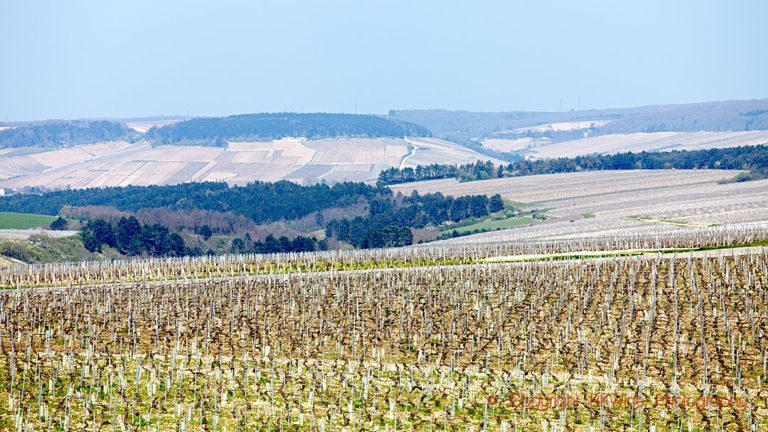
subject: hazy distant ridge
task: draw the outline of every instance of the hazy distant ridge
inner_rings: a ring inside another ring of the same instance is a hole
[[[658,105],[633,108],[590,110],[558,112],[479,112],[432,110],[394,110],[389,113],[390,118],[416,123],[428,128],[437,136],[450,135],[485,138],[491,136],[529,136],[537,134],[531,132],[519,133],[516,129],[552,123],[593,121],[606,123],[590,130],[590,135],[620,134],[639,132],[658,132],[673,131],[682,132],[705,131],[739,131],[768,129],[768,99],[759,100],[714,102],[676,105]],[[572,139],[584,133],[580,129],[556,133],[551,138]]]

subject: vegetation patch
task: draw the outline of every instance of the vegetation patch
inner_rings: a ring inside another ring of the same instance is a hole
[[[32,236],[27,240],[7,242],[0,243],[0,255],[6,256],[25,263],[42,263],[65,262],[87,261],[102,260],[108,258],[121,258],[120,254],[112,248],[108,251],[106,247],[102,254],[89,252],[83,245],[82,241],[76,236],[60,238],[55,238],[42,234]]]
[[[742,172],[731,178],[718,181],[719,184],[737,183],[756,180],[761,180],[766,178],[765,174],[763,174],[756,172]]]
[[[673,219],[665,218],[660,218],[637,216],[622,217],[621,219],[626,220],[634,220],[643,222],[656,223],[662,223],[677,226],[705,227],[709,227],[718,226],[718,224],[697,222],[691,221],[682,221]]]
[[[473,234],[509,228],[532,223],[539,219],[544,219],[543,213],[538,210],[522,212],[517,211],[514,207],[509,207],[504,210],[497,212],[486,218],[472,218],[462,222],[448,225],[444,225],[440,227],[441,234],[437,239],[443,239]]]

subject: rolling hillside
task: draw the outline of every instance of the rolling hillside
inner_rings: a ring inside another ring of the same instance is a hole
[[[661,243],[665,238],[686,237],[693,244],[704,244],[716,235],[737,236],[743,234],[748,241],[760,240],[768,228],[768,180],[720,184],[737,171],[715,170],[634,170],[630,171],[600,171],[539,175],[459,183],[454,179],[431,180],[389,186],[393,191],[408,194],[415,190],[422,194],[448,190],[456,196],[482,193],[490,196],[497,193],[506,199],[517,203],[522,210],[544,212],[540,218],[518,226],[429,243],[429,248],[438,245],[450,246],[514,244],[524,248],[554,247],[571,242],[577,242],[576,250],[589,250],[597,239],[609,239],[614,242],[640,245],[647,238]]]
[[[739,131],[717,132],[706,131],[696,132],[667,132],[615,134],[592,136],[562,141],[553,140],[546,138],[532,138],[528,137],[512,139],[494,138],[483,140],[482,145],[491,150],[516,154],[529,159],[542,159],[583,156],[595,154],[613,154],[627,152],[684,150],[700,150],[764,144],[768,143],[768,130],[757,130],[753,131]]]
[[[480,151],[449,141],[430,138],[431,133],[427,128],[404,121],[372,115],[332,114],[262,113],[213,118],[171,119],[133,119],[125,121],[75,121],[35,122],[8,124],[0,132],[0,187],[18,189],[27,187],[56,189],[135,185],[162,185],[196,181],[221,181],[241,185],[250,182],[288,180],[303,184],[350,181],[374,181],[381,169],[431,163],[456,164],[491,159]]]
[[[478,112],[435,110],[394,110],[389,113],[390,118],[420,124],[430,129],[435,136],[452,135],[483,139],[499,136],[529,135],[534,136],[547,132],[530,127],[552,124],[577,123],[582,127],[569,127],[559,132],[572,132],[577,129],[586,129],[597,123],[592,134],[622,134],[640,132],[742,131],[768,129],[768,99],[758,100],[728,101],[672,105],[660,105],[629,108],[552,112],[513,111],[509,112]]]
[[[251,182],[287,180],[303,184],[349,181],[375,181],[380,170],[434,164],[461,164],[489,160],[497,163],[524,158],[533,159],[625,152],[718,148],[768,143],[768,99],[589,111],[473,113],[433,110],[393,111],[387,116],[338,114],[262,113],[213,118],[51,121],[4,124],[0,134],[0,187],[15,189],[28,187],[54,189],[133,185],[174,184],[193,181],[225,181],[233,185]]]
[[[636,108],[556,112],[515,112],[481,113],[435,110],[391,111],[390,117],[425,125],[438,137],[463,137],[479,144],[485,150],[505,154],[508,159],[520,158],[539,159],[596,154],[612,154],[629,151],[693,150],[763,144],[768,142],[768,100],[754,100],[640,107]]]
[[[56,149],[28,149],[29,154],[8,152],[6,156],[0,155],[0,187],[18,189],[28,186],[56,189],[130,185],[175,184],[192,181],[222,181],[240,185],[257,180],[266,181],[288,180],[304,184],[310,184],[325,181],[329,183],[344,181],[370,181],[376,179],[379,171],[386,168],[412,166],[431,163],[463,163],[489,159],[485,155],[451,142],[429,138],[361,138],[340,137],[312,140],[304,138],[289,138],[267,141],[231,141],[224,147],[163,145],[153,146],[147,141],[132,143],[121,141]]]

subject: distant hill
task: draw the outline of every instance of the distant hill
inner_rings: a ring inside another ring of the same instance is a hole
[[[124,139],[128,138],[133,131],[122,123],[111,121],[97,120],[95,121],[54,121],[30,123],[15,125],[8,124],[6,129],[0,130],[0,148],[39,147],[47,148],[52,147],[63,147]]]
[[[228,141],[263,141],[276,140],[287,137],[298,137],[313,139],[345,137],[374,138],[430,137],[431,133],[427,128],[405,121],[374,115],[360,115],[329,113],[261,113],[219,117],[183,119],[179,118],[155,118],[116,120],[55,120],[31,122],[0,123],[0,148],[14,147],[57,148],[117,140],[135,141],[144,138],[156,145],[196,145],[226,147]]]
[[[380,170],[430,165],[463,164],[492,160],[496,165],[517,161],[649,151],[684,150],[706,150],[768,143],[768,100],[756,100],[566,112],[517,112],[483,113],[435,110],[392,111],[388,116],[321,113],[262,113],[213,118],[181,118],[105,119],[6,123],[0,129],[0,187],[12,190],[31,188],[57,189],[136,185],[174,184],[203,181],[222,181],[238,186],[252,182],[286,180],[308,185],[320,182],[376,181]]]
[[[289,137],[319,138],[348,137],[366,137],[370,138],[389,137],[427,137],[432,135],[427,128],[405,121],[372,115],[360,115],[325,113],[261,113],[212,118],[196,118],[160,127],[152,127],[146,134],[147,138],[155,144],[162,145],[174,144],[179,145],[208,145],[225,146],[227,141],[260,141],[278,139]]]
[[[744,131],[768,129],[768,100],[758,100],[713,102],[692,104],[647,106],[634,108],[574,111],[562,112],[477,112],[434,110],[394,110],[389,112],[389,118],[419,124],[429,129],[437,136],[457,135],[480,139],[492,137],[506,138],[539,137],[545,136],[551,139],[565,140],[584,137],[585,132],[590,136],[644,132]],[[550,124],[559,124],[571,122],[587,123],[587,127],[553,128],[544,129],[531,127]]]
[[[266,181],[288,180],[304,184],[323,182],[331,184],[346,181],[375,181],[381,169],[439,163],[464,164],[478,160],[497,160],[455,143],[429,138],[365,138],[340,137],[317,139],[294,138],[260,141],[232,141],[223,147],[180,145],[151,145],[145,139],[131,143],[123,141],[49,149],[37,148],[6,149],[0,156],[0,187],[8,189],[22,189],[28,186],[57,189],[136,185],[171,184],[205,181],[225,181],[231,184],[243,185],[257,180]]]

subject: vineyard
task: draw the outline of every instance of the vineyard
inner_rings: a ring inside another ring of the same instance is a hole
[[[706,257],[675,249],[678,253],[512,263],[481,263],[492,256],[610,246],[684,247],[694,240],[678,237],[656,240],[638,238],[565,242],[397,249],[311,254],[260,255],[13,267],[3,270],[0,300],[0,428],[4,430],[162,431],[331,430],[565,431],[570,430],[754,430],[768,426],[765,385],[768,354],[768,256],[764,250],[736,254],[737,249],[711,249]],[[724,235],[698,238],[723,247],[755,238],[759,232],[739,231]]]
[[[231,1],[85,2],[0,0],[0,40],[5,40],[0,75],[0,193],[0,432],[768,432],[768,0],[728,6],[729,2],[643,2]]]

